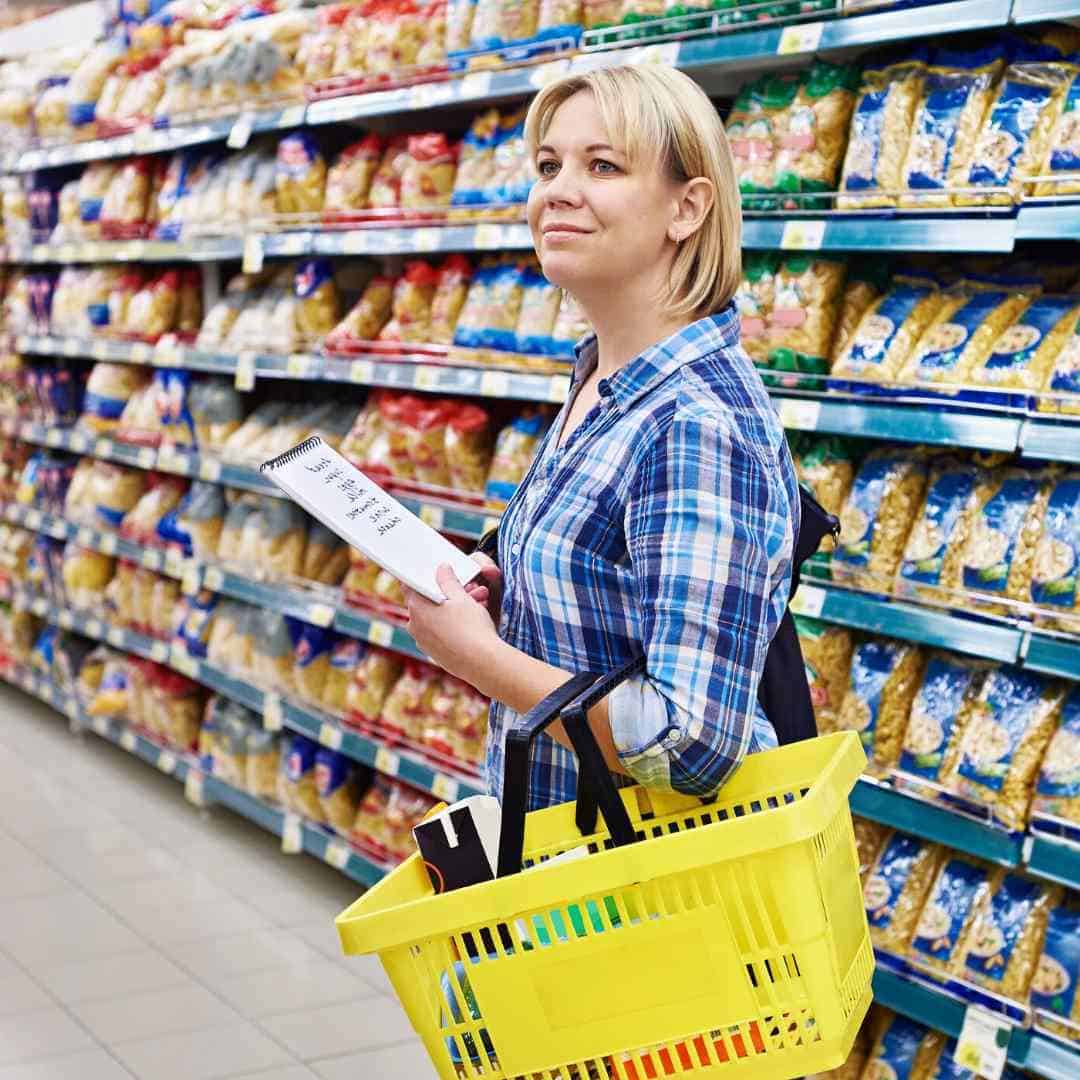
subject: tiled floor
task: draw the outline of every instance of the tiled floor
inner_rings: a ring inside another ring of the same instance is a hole
[[[199,1080],[243,1076],[255,1080],[430,1080],[435,1074],[375,959],[341,957],[331,919],[356,896],[358,889],[336,872],[304,856],[283,856],[274,838],[223,809],[201,813],[185,802],[180,785],[93,736],[72,737],[64,718],[22,692],[0,683],[0,1080]]]

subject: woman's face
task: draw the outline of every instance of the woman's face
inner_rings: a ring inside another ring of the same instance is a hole
[[[584,301],[612,287],[633,295],[631,285],[634,278],[655,278],[671,259],[677,247],[667,234],[679,207],[679,186],[664,175],[655,159],[631,163],[620,147],[613,146],[592,93],[579,92],[563,103],[554,114],[536,156],[538,179],[530,191],[527,211],[533,242],[546,277]]]

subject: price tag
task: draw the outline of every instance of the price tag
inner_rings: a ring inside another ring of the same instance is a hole
[[[165,554],[163,567],[166,575],[175,579],[182,579],[184,572],[185,564],[184,560],[177,550],[170,548]]]
[[[109,725],[107,718],[99,716],[92,718],[91,725],[92,730],[97,734],[104,737],[108,735]]]
[[[104,533],[100,535],[99,544],[99,550],[106,555],[115,555],[117,548],[117,537],[109,533]]]
[[[782,399],[779,403],[779,414],[784,427],[795,430],[813,431],[817,429],[821,411],[821,402],[807,399]]]
[[[264,729],[271,732],[281,731],[283,724],[283,714],[281,696],[272,692],[265,692],[263,698],[263,704],[262,717]]]
[[[466,74],[460,81],[460,95],[461,99],[486,97],[490,90],[491,80],[491,71],[477,71]]]
[[[41,525],[43,517],[41,512],[35,509],[29,509],[25,516],[25,523],[27,528],[34,531],[38,530]]]
[[[136,129],[133,133],[133,148],[136,153],[141,154],[151,152],[155,149],[155,143],[154,132],[152,128],[142,127]]]
[[[777,55],[789,55],[816,51],[819,47],[824,26],[824,22],[813,22],[787,26],[783,28],[777,47]]]
[[[158,343],[153,353],[153,363],[160,367],[178,367],[183,365],[184,359],[184,351],[182,346],[175,342],[162,342]]]
[[[302,104],[282,109],[279,118],[279,127],[291,127],[299,125],[303,123],[305,118],[306,106]]]
[[[158,451],[156,462],[159,469],[170,472],[184,475],[188,473],[188,462],[185,456],[171,443],[165,443]]]
[[[504,245],[504,231],[501,226],[487,223],[476,225],[474,236],[474,247],[481,249],[498,249]]]
[[[131,346],[130,353],[130,360],[135,363],[142,364],[146,364],[150,363],[154,355],[152,347],[148,344],[144,342],[136,342]]]
[[[166,750],[162,750],[159,754],[156,765],[158,769],[167,775],[172,775],[175,771],[178,763],[176,755],[170,751]]]
[[[137,745],[137,739],[134,733],[129,730],[124,730],[121,734],[119,741],[122,748],[129,752],[134,752]]]
[[[144,548],[140,555],[140,563],[147,569],[155,571],[160,571],[162,564],[162,558],[161,553],[152,549],[148,549]]]
[[[368,636],[369,640],[373,643],[385,647],[389,647],[393,637],[393,628],[391,624],[378,620],[372,620],[370,624]]]
[[[342,871],[348,863],[350,855],[349,847],[339,841],[331,841],[327,846],[324,855],[324,860],[329,864]]]
[[[307,609],[306,616],[306,621],[318,627],[328,627],[332,624],[335,613],[334,607],[329,604],[313,604]]]
[[[50,428],[46,434],[46,445],[52,447],[60,446],[62,442],[62,434],[58,429]]]
[[[95,618],[91,618],[85,624],[85,632],[87,636],[98,639],[102,638],[104,629],[101,621]]]
[[[806,220],[796,219],[785,222],[781,239],[781,248],[787,250],[819,250],[823,242],[826,225],[825,220]]]
[[[125,648],[126,638],[124,629],[119,627],[110,627],[107,632],[106,638],[108,642],[118,648]]]
[[[647,45],[632,49],[626,59],[628,64],[652,64],[666,66],[676,66],[678,59],[680,44],[676,41],[659,44]]]
[[[504,397],[509,393],[510,385],[510,377],[508,373],[497,371],[485,371],[481,378],[480,391],[481,395],[500,398]]]
[[[243,249],[242,266],[243,272],[254,274],[262,271],[264,259],[264,237],[260,234],[254,233],[246,236]]]
[[[349,373],[349,381],[353,383],[362,384],[369,384],[374,376],[374,365],[372,361],[368,360],[355,360],[350,364]]]
[[[215,567],[207,567],[204,574],[203,583],[205,588],[215,592],[219,592],[224,584],[224,576],[221,570]]]
[[[183,574],[181,580],[181,590],[185,595],[192,596],[198,593],[200,588],[200,565],[193,560],[188,562],[184,568]]]
[[[106,342],[102,341],[97,341],[92,344],[91,353],[92,357],[99,360],[103,360],[107,358],[108,354],[108,347]]]
[[[418,365],[415,370],[413,384],[416,389],[430,391],[438,388],[439,378],[439,373],[438,369],[430,365]]]
[[[71,629],[74,624],[74,619],[70,611],[66,610],[62,610],[58,613],[57,620],[60,626],[65,629]]]
[[[226,141],[229,148],[236,149],[243,149],[247,144],[252,133],[255,117],[251,112],[245,112],[240,115],[232,126]]]
[[[148,447],[144,447],[138,451],[136,460],[139,467],[145,469],[153,469],[157,461],[157,454],[155,450]]]
[[[310,369],[312,358],[306,354],[296,353],[291,355],[287,358],[286,369],[289,375],[297,377],[303,377],[307,375]]]
[[[257,353],[246,351],[238,355],[235,376],[235,388],[242,391],[249,391],[253,389],[255,382],[255,376]]]
[[[564,402],[568,395],[570,387],[570,377],[567,375],[556,375],[550,377],[548,385],[548,400],[553,402],[560,403]]]
[[[414,250],[421,252],[432,252],[439,249],[443,235],[438,228],[421,228],[413,232]]]
[[[340,749],[342,742],[342,733],[340,729],[334,725],[328,722],[324,722],[321,726],[319,732],[318,741],[323,745],[335,751]]]
[[[89,440],[87,436],[80,432],[75,432],[70,435],[69,443],[71,450],[76,453],[84,453],[87,449],[89,445]]]
[[[95,441],[93,452],[94,456],[103,458],[107,458],[111,456],[113,445],[112,440],[105,438],[100,438]]]
[[[303,852],[303,834],[302,819],[298,814],[292,813],[284,814],[281,842],[281,851],[286,854],[297,854]]]
[[[167,645],[163,642],[159,641],[155,641],[151,646],[150,652],[152,661],[163,664],[169,661],[169,650]]]
[[[790,602],[790,607],[793,613],[817,619],[821,615],[827,596],[826,590],[816,586],[810,585],[803,582],[799,587],[795,595]]]
[[[190,678],[197,680],[199,676],[199,665],[198,660],[188,655],[185,651],[181,651],[179,656],[172,656],[171,665]]]
[[[398,755],[384,746],[378,746],[375,758],[375,768],[380,772],[389,776],[396,776],[400,765],[400,760]]]
[[[969,1005],[965,1013],[963,1025],[954,1054],[954,1062],[988,1080],[999,1080],[1005,1067],[1012,1028],[1008,1021],[997,1015],[973,1005]]]
[[[443,528],[445,517],[444,511],[441,507],[425,504],[420,506],[419,515],[420,519],[429,525],[434,529],[439,530]]]
[[[64,356],[75,357],[79,355],[82,350],[82,343],[76,338],[72,337],[68,337],[63,340],[61,350]]]
[[[375,250],[377,238],[363,231],[351,231],[343,234],[340,239],[341,253],[346,254],[363,254]]]
[[[185,780],[185,796],[189,802],[199,807],[205,807],[204,786],[204,778],[202,773],[195,769],[190,769]]]
[[[439,82],[422,83],[413,87],[410,92],[410,108],[417,109],[428,108],[446,104],[454,100],[458,87],[456,82],[439,81]]]
[[[221,463],[215,460],[204,458],[200,460],[198,467],[198,474],[201,479],[214,483],[219,481],[221,473]]]
[[[442,774],[435,774],[432,783],[432,792],[436,797],[449,804],[456,802],[459,796],[459,784],[457,780]]]
[[[538,65],[532,69],[529,75],[529,83],[537,89],[541,89],[560,78],[569,70],[570,64],[569,59],[558,59]]]

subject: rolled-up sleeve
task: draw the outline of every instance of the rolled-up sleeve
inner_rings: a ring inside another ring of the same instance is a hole
[[[642,638],[646,659],[646,673],[619,686],[609,697],[609,720],[620,761],[633,778],[646,786],[696,795],[713,794],[747,753],[754,735],[758,686],[767,648],[783,613],[792,542],[792,511],[786,491],[760,453],[729,431],[725,418],[685,405],[644,457],[624,519],[628,551],[642,609]]]

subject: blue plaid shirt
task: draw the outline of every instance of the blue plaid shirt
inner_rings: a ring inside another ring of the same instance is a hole
[[[595,336],[579,344],[569,400],[551,427],[499,524],[499,561],[505,579],[499,633],[509,644],[570,674],[586,669],[605,673],[644,651],[647,671],[617,688],[608,698],[612,736],[622,764],[633,779],[651,787],[703,796],[715,792],[746,754],[776,746],[775,734],[756,699],[767,648],[786,609],[799,507],[797,480],[780,422],[759,376],[739,344],[739,319],[731,304],[646,350],[599,384],[600,400],[561,447],[557,445],[564,418],[578,387],[597,365]],[[529,810],[576,798],[576,757],[544,733],[533,746]],[[486,763],[489,789],[501,798],[505,731],[519,720],[516,712],[495,701],[490,713]]]

